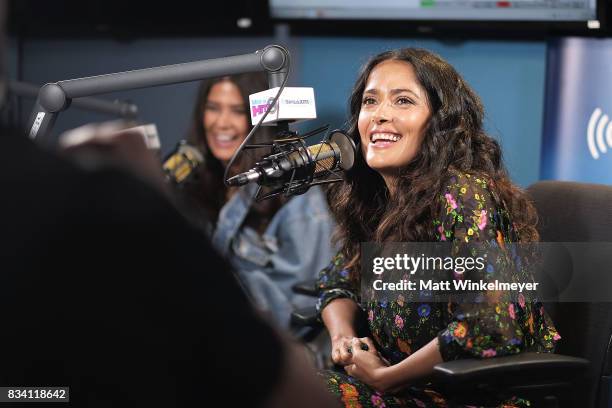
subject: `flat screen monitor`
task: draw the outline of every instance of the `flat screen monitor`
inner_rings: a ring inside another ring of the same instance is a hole
[[[434,20],[467,21],[471,20],[488,21],[586,21],[597,19],[597,7],[596,0],[376,0],[270,0],[271,17],[287,19],[301,19],[402,20]]]
[[[508,29],[516,33],[529,29],[566,32],[590,32],[600,35],[604,29],[605,0],[369,0],[269,0],[270,17],[274,19],[293,21],[294,23],[324,26],[360,26],[360,32],[366,28],[362,24],[367,21],[386,22],[388,26],[401,29],[412,25],[403,22],[413,23],[412,27],[435,27],[443,29],[465,30],[483,28],[487,31],[498,29]],[[369,27],[375,31],[385,30],[383,26]]]

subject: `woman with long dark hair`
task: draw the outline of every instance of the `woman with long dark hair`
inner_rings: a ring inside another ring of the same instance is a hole
[[[318,307],[332,341],[332,360],[347,372],[323,372],[328,386],[348,407],[368,406],[405,407],[446,406],[445,398],[425,379],[441,361],[470,357],[483,358],[517,353],[527,350],[552,351],[559,336],[540,303],[519,297],[517,302],[503,298],[470,305],[446,302],[408,302],[402,294],[376,301],[360,299],[362,257],[360,242],[447,242],[453,245],[480,244],[502,251],[506,244],[538,241],[535,210],[524,193],[511,182],[503,166],[500,146],[483,131],[483,107],[478,97],[451,65],[435,54],[421,49],[408,48],[380,53],[367,63],[357,80],[350,98],[349,133],[360,146],[355,165],[343,182],[332,189],[330,202],[337,221],[341,250],[319,277],[321,295]],[[366,318],[370,336],[357,338],[360,315]],[[527,402],[515,397],[504,406],[524,406]]]
[[[301,195],[287,199],[279,197],[257,203],[254,199],[257,185],[251,185],[241,188],[227,188],[223,180],[224,170],[232,156],[252,128],[249,118],[249,95],[267,89],[267,82],[264,74],[244,74],[206,80],[201,83],[193,113],[192,129],[187,141],[203,152],[204,164],[198,167],[197,179],[185,187],[182,195],[189,203],[191,217],[207,231],[215,248],[230,260],[255,304],[283,327],[288,327],[290,313],[294,308],[307,306],[312,300],[307,297],[293,294],[290,287],[297,282],[313,278],[333,254],[330,240],[334,224],[322,190],[316,187]],[[241,152],[229,174],[235,174],[251,168],[257,158],[266,153],[262,150]],[[271,141],[274,135],[269,127],[262,127],[250,142]]]

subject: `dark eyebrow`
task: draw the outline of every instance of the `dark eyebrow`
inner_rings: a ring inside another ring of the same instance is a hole
[[[242,104],[233,104],[228,106],[232,109],[244,109],[244,105]],[[206,101],[205,105],[217,106],[221,104],[220,103],[212,100],[207,100],[209,101]]]
[[[416,98],[420,98],[418,94],[412,90],[410,89],[392,89],[391,92],[391,94],[395,95],[397,94],[404,93],[404,92],[413,94]]]
[[[410,89],[407,89],[399,88],[397,89],[393,89],[389,92],[393,95],[399,94],[404,92],[413,94],[416,98],[420,99],[420,97],[417,93]],[[376,89],[368,89],[364,91],[364,95],[366,94],[370,94],[374,95],[378,94],[378,90]]]

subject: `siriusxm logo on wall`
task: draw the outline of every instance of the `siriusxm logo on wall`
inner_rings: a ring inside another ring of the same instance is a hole
[[[608,114],[603,114],[601,109],[598,106],[593,112],[589,120],[587,130],[587,142],[591,156],[595,159],[599,159],[600,154],[607,153],[607,149],[612,147],[612,126],[610,122]]]
[[[550,43],[548,50],[544,134],[542,149],[541,174],[543,179],[568,180],[586,182],[612,184],[612,39],[602,39],[567,38]]]

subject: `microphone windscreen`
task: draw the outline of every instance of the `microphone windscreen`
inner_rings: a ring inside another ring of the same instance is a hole
[[[340,161],[339,165],[342,170],[347,171],[351,169],[354,163],[356,152],[356,147],[354,141],[348,135],[341,131],[337,130],[331,134],[330,141],[333,145],[337,146],[340,152]]]
[[[314,176],[316,177],[325,172],[333,172],[339,159],[340,151],[338,147],[328,142],[324,142],[307,147],[315,162],[315,172]]]
[[[353,165],[356,152],[356,148],[354,143],[350,137],[341,131],[337,130],[332,133],[330,139],[308,147],[310,155],[315,163],[314,177],[316,178],[332,174],[339,170],[347,171],[351,169]]]

